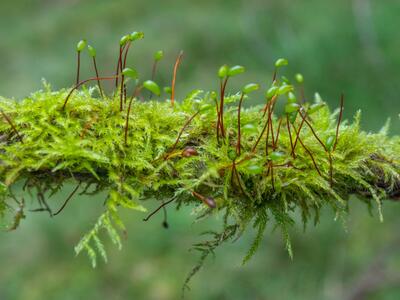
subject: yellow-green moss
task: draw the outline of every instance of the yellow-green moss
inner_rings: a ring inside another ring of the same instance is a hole
[[[223,211],[225,215],[224,231],[215,234],[213,242],[197,244],[195,248],[202,251],[205,256],[223,241],[241,234],[252,221],[258,230],[257,238],[245,259],[249,259],[256,250],[268,221],[282,229],[288,250],[291,255],[288,229],[294,222],[290,215],[299,208],[305,225],[311,219],[317,222],[321,207],[329,206],[339,215],[346,213],[348,197],[353,193],[369,204],[372,198],[380,207],[382,199],[389,197],[399,188],[400,156],[400,137],[388,137],[385,129],[378,133],[366,133],[359,129],[360,112],[356,114],[353,122],[342,122],[336,150],[332,152],[333,170],[333,183],[330,187],[328,155],[307,126],[303,126],[300,135],[304,144],[312,152],[322,176],[317,173],[309,154],[297,143],[295,160],[290,155],[291,148],[285,117],[282,122],[277,150],[283,155],[275,164],[290,164],[274,168],[274,189],[266,166],[271,159],[265,154],[265,140],[264,135],[255,152],[250,152],[266,121],[260,106],[243,109],[241,119],[242,128],[251,123],[257,130],[242,130],[242,149],[240,158],[231,157],[237,141],[237,103],[239,95],[227,96],[224,117],[226,139],[218,142],[216,136],[216,110],[206,110],[197,115],[184,131],[172,154],[171,149],[184,123],[204,104],[215,105],[209,93],[195,91],[172,107],[169,101],[134,101],[129,122],[127,145],[123,142],[127,111],[119,111],[119,97],[102,99],[93,96],[94,89],[84,89],[73,94],[65,110],[61,109],[68,90],[52,91],[48,85],[45,90],[37,92],[19,102],[1,98],[0,108],[12,121],[23,142],[4,118],[0,119],[0,173],[1,189],[0,210],[3,215],[12,214],[13,198],[10,187],[20,181],[29,189],[37,191],[45,196],[56,191],[68,180],[73,180],[89,193],[106,190],[109,196],[104,206],[104,212],[99,218],[93,230],[86,234],[76,248],[77,253],[85,249],[95,265],[97,250],[105,260],[107,256],[97,233],[104,228],[116,244],[120,246],[118,230],[126,230],[117,214],[120,207],[145,211],[145,200],[160,201],[174,198],[177,205],[197,205],[199,215],[206,216]],[[308,117],[318,136],[324,141],[336,132],[337,114],[325,107]],[[191,195],[193,191],[216,200],[217,208],[213,210]],[[198,156],[184,157],[180,154],[188,146],[195,147]],[[238,177],[232,177],[232,158],[237,164]],[[278,117],[274,116],[274,129],[278,127]],[[298,126],[302,118],[297,118],[294,125]]]

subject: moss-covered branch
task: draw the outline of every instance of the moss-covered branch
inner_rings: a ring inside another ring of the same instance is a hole
[[[268,117],[263,118],[262,106],[242,110],[241,118],[242,133],[241,142],[241,156],[236,155],[237,129],[236,96],[227,97],[231,104],[224,115],[226,137],[218,143],[215,130],[218,117],[214,110],[205,110],[205,104],[213,100],[197,91],[173,108],[169,102],[134,102],[129,122],[127,146],[124,142],[126,111],[120,112],[118,99],[96,99],[86,90],[76,93],[65,111],[61,109],[67,91],[52,92],[49,88],[19,102],[2,99],[0,107],[9,120],[3,118],[0,124],[1,141],[0,168],[2,187],[1,209],[4,214],[13,201],[9,187],[18,182],[23,182],[26,188],[40,190],[38,202],[45,211],[53,205],[45,200],[46,193],[56,191],[68,180],[73,180],[89,193],[106,189],[109,194],[105,209],[107,215],[122,226],[117,216],[117,206],[143,210],[142,200],[153,199],[157,201],[174,197],[176,205],[193,204],[202,207],[201,213],[211,214],[224,210],[233,222],[244,228],[261,214],[272,216],[287,236],[287,227],[292,223],[290,212],[299,207],[305,224],[312,216],[317,219],[320,208],[326,204],[339,213],[346,213],[348,197],[353,193],[368,203],[371,197],[380,207],[381,199],[399,200],[399,159],[400,143],[398,137],[387,138],[385,130],[375,134],[363,132],[359,128],[359,112],[352,124],[343,121],[340,127],[337,147],[332,153],[332,187],[330,181],[330,167],[329,156],[308,127],[303,124],[295,150],[295,158],[290,155],[292,148],[286,119],[281,120],[279,136],[273,146],[271,136],[267,147],[266,140],[266,130],[261,134]],[[332,114],[327,107],[323,107],[308,117],[315,133],[322,141],[336,132],[337,112]],[[292,125],[292,145],[296,139],[295,132],[303,122],[299,116]],[[214,199],[218,208],[212,209],[201,197]],[[203,110],[184,128],[185,122],[198,111],[201,106]],[[272,128],[276,131],[280,122],[273,116]]]
[[[230,68],[223,66],[218,74],[221,79],[221,94],[196,90],[174,105],[168,100],[143,100],[139,90],[146,88],[156,94],[160,93],[158,86],[150,80],[136,87],[132,101],[126,95],[126,81],[109,97],[99,97],[99,90],[84,87],[75,91],[68,90],[52,91],[49,86],[20,102],[1,98],[0,107],[3,116],[0,120],[0,210],[2,221],[9,215],[14,215],[14,221],[7,225],[9,229],[16,229],[24,216],[24,202],[13,195],[12,187],[20,182],[25,189],[36,192],[39,210],[47,211],[50,215],[68,208],[68,202],[75,194],[70,195],[61,209],[55,207],[48,199],[68,181],[74,181],[78,187],[73,191],[82,194],[94,194],[105,190],[108,196],[104,204],[104,211],[91,231],[86,234],[76,248],[77,253],[85,249],[95,265],[97,252],[106,260],[106,253],[98,236],[99,230],[106,230],[116,245],[121,246],[118,230],[126,230],[117,212],[121,207],[145,212],[146,200],[178,206],[195,205],[200,218],[223,212],[224,216],[223,232],[213,232],[214,239],[194,246],[203,253],[202,260],[223,241],[239,236],[251,224],[258,230],[257,237],[244,260],[247,261],[256,250],[268,222],[275,223],[282,231],[288,251],[292,255],[288,229],[294,222],[292,217],[296,210],[301,213],[304,226],[310,221],[318,223],[320,208],[330,206],[339,216],[347,213],[349,196],[355,195],[369,205],[376,204],[380,213],[382,200],[387,199],[398,201],[400,197],[400,137],[387,137],[387,125],[378,133],[366,133],[359,128],[360,115],[359,111],[352,122],[341,121],[341,108],[333,112],[317,97],[316,103],[310,104],[296,100],[294,86],[285,79],[275,79],[267,92],[265,105],[243,108],[242,104],[259,85],[249,84],[238,94],[226,95],[225,88],[229,78],[245,70],[239,66]],[[118,67],[119,74],[135,77],[137,73]],[[287,63],[283,60],[277,60],[277,68]],[[287,103],[279,112],[279,101]]]

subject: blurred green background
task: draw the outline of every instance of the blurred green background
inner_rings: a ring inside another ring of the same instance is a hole
[[[78,39],[85,38],[97,48],[101,74],[111,74],[114,69],[120,36],[135,30],[145,31],[146,38],[132,48],[129,64],[138,68],[144,77],[150,77],[153,52],[160,49],[165,50],[165,58],[160,64],[157,79],[161,84],[169,84],[173,63],[180,49],[186,52],[178,77],[178,96],[183,96],[193,88],[217,89],[216,70],[223,63],[246,65],[247,73],[231,83],[232,90],[249,81],[265,84],[270,81],[273,63],[279,56],[288,58],[291,65],[285,70],[288,77],[300,71],[305,76],[306,96],[311,97],[316,90],[333,106],[337,106],[340,93],[345,92],[345,117],[351,118],[357,109],[363,110],[363,127],[367,130],[378,130],[388,117],[392,118],[391,135],[400,133],[398,83],[400,76],[400,0],[276,1],[250,0],[210,1],[52,0],[1,0],[0,8],[0,95],[19,99],[42,87],[41,79],[45,78],[56,88],[69,86],[75,81],[75,46]],[[109,253],[109,264],[100,263],[97,269],[92,269],[86,256],[74,257],[73,247],[85,231],[91,227],[101,209],[102,197],[82,198],[74,199],[62,215],[51,219],[45,214],[30,214],[17,232],[0,234],[0,299],[179,299],[184,278],[198,258],[197,253],[187,251],[192,244],[200,240],[199,232],[220,226],[220,218],[194,223],[190,208],[177,212],[170,210],[170,230],[162,229],[160,214],[147,223],[141,222],[143,214],[127,212],[123,215],[130,232],[121,252],[106,242]],[[192,281],[188,299],[400,299],[400,236],[400,204],[384,202],[385,223],[379,223],[376,213],[371,218],[365,206],[353,199],[345,230],[340,221],[335,221],[331,212],[325,210],[320,225],[303,232],[300,223],[291,231],[295,256],[292,262],[286,253],[279,232],[268,230],[263,244],[254,259],[242,268],[241,261],[254,235],[249,231],[238,243],[224,245],[217,252],[216,259],[207,261],[205,267]],[[51,204],[57,207],[73,187],[67,187]],[[92,76],[91,64],[85,55],[83,77]],[[252,103],[263,101],[261,97]]]

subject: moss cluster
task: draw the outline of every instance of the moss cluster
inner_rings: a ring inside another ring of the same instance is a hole
[[[317,224],[321,207],[330,206],[339,218],[348,212],[348,198],[354,194],[371,206],[376,203],[381,217],[381,200],[386,199],[400,199],[400,137],[387,137],[388,124],[378,133],[366,133],[359,129],[360,113],[356,113],[353,123],[341,122],[342,109],[332,112],[318,96],[313,104],[305,103],[302,88],[303,77],[298,73],[295,79],[299,83],[302,101],[297,101],[295,87],[286,77],[277,78],[276,71],[288,62],[284,59],[277,60],[272,85],[266,90],[266,105],[242,108],[250,93],[260,88],[258,84],[247,84],[238,94],[226,95],[225,88],[229,78],[244,72],[243,66],[222,66],[217,73],[221,84],[220,93],[194,90],[182,101],[174,102],[174,87],[177,70],[182,54],[178,58],[174,70],[170,100],[146,100],[139,94],[144,88],[160,97],[161,90],[152,79],[139,84],[137,71],[126,67],[126,57],[131,43],[142,38],[143,34],[135,32],[121,39],[116,76],[100,78],[96,67],[95,52],[91,51],[96,73],[97,89],[82,85],[90,80],[79,82],[80,53],[87,43],[78,43],[78,59],[77,86],[71,90],[52,91],[49,85],[25,99],[18,101],[0,98],[0,217],[3,224],[9,215],[14,217],[12,223],[5,226],[10,230],[16,229],[25,216],[25,203],[12,192],[13,186],[22,185],[24,190],[36,195],[38,211],[46,211],[53,216],[62,211],[76,192],[93,195],[102,192],[107,194],[103,212],[93,227],[76,246],[75,252],[87,251],[94,267],[98,253],[107,261],[106,252],[98,234],[104,229],[115,244],[121,247],[120,232],[126,230],[118,212],[121,207],[145,212],[144,200],[158,201],[165,210],[165,205],[195,205],[198,218],[224,213],[222,232],[210,232],[212,239],[193,246],[202,253],[199,265],[189,274],[188,279],[200,268],[203,261],[222,242],[239,237],[251,225],[259,231],[243,262],[254,254],[263,236],[267,223],[272,222],[281,229],[288,253],[292,256],[288,227],[294,224],[293,214],[300,211],[305,228],[310,219]],[[48,200],[67,182],[76,181],[76,187],[60,209],[54,211]],[[121,80],[112,96],[105,96],[105,91],[101,89],[100,80],[117,79]],[[127,99],[127,78],[137,80],[133,98]],[[276,104],[286,99],[284,110],[280,112]],[[153,68],[153,80],[156,63],[163,56],[157,55]]]
[[[293,224],[292,214],[296,208],[300,210],[304,225],[311,219],[317,224],[320,209],[328,204],[338,215],[346,213],[349,196],[354,193],[367,203],[375,201],[380,209],[381,199],[398,197],[400,165],[400,137],[387,137],[386,129],[374,134],[361,131],[359,127],[360,112],[356,114],[353,124],[343,122],[340,126],[336,150],[331,152],[332,164],[332,180],[330,176],[329,156],[316,138],[311,128],[322,141],[336,132],[338,110],[332,114],[326,105],[309,117],[313,128],[304,126],[300,133],[303,146],[297,145],[294,159],[290,154],[292,148],[285,118],[281,122],[279,140],[274,150],[279,156],[266,155],[265,133],[256,149],[252,151],[266,121],[260,106],[243,109],[241,116],[242,135],[240,157],[233,153],[237,142],[237,103],[239,95],[227,97],[224,121],[227,134],[221,142],[216,139],[217,113],[213,110],[201,110],[184,129],[183,124],[207,104],[214,103],[210,94],[197,90],[173,107],[169,101],[135,101],[132,105],[126,145],[124,138],[127,112],[119,110],[119,97],[100,99],[93,96],[94,89],[84,89],[74,94],[65,110],[61,109],[68,91],[53,91],[47,86],[45,90],[37,92],[19,102],[1,98],[0,108],[4,117],[0,122],[0,172],[1,190],[0,207],[3,218],[7,211],[13,214],[14,198],[11,187],[21,181],[25,188],[36,192],[39,206],[53,214],[45,198],[58,191],[66,181],[72,180],[79,184],[81,193],[93,194],[105,190],[108,194],[103,213],[91,231],[85,235],[76,248],[78,253],[85,248],[95,265],[97,251],[106,259],[106,254],[97,233],[104,228],[116,244],[120,245],[118,229],[126,230],[118,215],[119,207],[144,211],[143,200],[163,201],[170,198],[178,205],[197,205],[200,218],[223,211],[225,215],[223,233],[215,233],[215,240],[196,245],[206,255],[222,241],[239,235],[252,223],[258,230],[258,236],[245,259],[246,261],[256,250],[268,221],[274,222],[282,231],[288,250],[291,255],[288,227]],[[216,209],[211,206],[193,193],[215,200]],[[273,128],[278,129],[278,117],[273,116]],[[184,155],[188,146],[197,155]],[[293,126],[299,128],[302,118],[297,118]],[[315,166],[310,154],[314,157]]]

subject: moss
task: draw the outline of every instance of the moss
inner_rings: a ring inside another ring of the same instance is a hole
[[[262,130],[268,122],[268,113],[263,117],[263,106],[256,106],[241,110],[241,154],[237,156],[238,123],[237,104],[241,94],[226,97],[224,114],[225,138],[215,136],[218,118],[215,109],[206,109],[215,105],[213,94],[194,91],[185,99],[172,107],[169,101],[144,101],[136,99],[132,105],[125,144],[125,132],[127,110],[120,111],[120,95],[103,99],[95,96],[97,90],[85,88],[73,94],[64,111],[62,107],[69,90],[52,91],[48,84],[44,89],[19,102],[1,98],[0,107],[4,117],[0,120],[0,196],[0,211],[4,220],[6,214],[13,214],[14,197],[11,187],[21,182],[25,189],[36,192],[39,206],[53,214],[47,199],[49,195],[58,191],[66,181],[75,180],[81,193],[94,194],[105,190],[108,195],[103,212],[92,230],[85,235],[75,249],[77,253],[86,250],[95,266],[98,252],[106,261],[106,253],[97,233],[105,229],[114,243],[121,247],[119,232],[126,230],[117,213],[121,207],[145,212],[146,200],[163,202],[168,198],[179,207],[183,205],[196,205],[199,218],[223,212],[225,216],[222,232],[212,232],[212,240],[193,246],[202,253],[202,261],[223,241],[238,237],[252,224],[259,232],[244,261],[248,260],[256,251],[268,222],[281,229],[288,252],[292,255],[288,228],[294,224],[293,215],[296,210],[300,210],[304,226],[311,220],[318,224],[319,211],[324,206],[330,206],[340,217],[347,213],[349,196],[354,194],[371,206],[375,202],[380,212],[381,200],[388,198],[396,199],[399,195],[400,169],[400,138],[387,136],[387,126],[379,133],[367,133],[359,129],[360,111],[351,123],[345,121],[340,124],[336,148],[327,152],[322,142],[336,134],[339,109],[332,113],[326,105],[307,117],[309,127],[298,114],[292,125],[291,139],[288,132],[286,115],[272,115],[272,128],[275,132],[274,139],[266,143],[267,132]],[[296,128],[301,128],[300,139],[296,146],[295,155],[291,155]],[[280,123],[279,139],[276,133]],[[305,103],[305,113],[310,106]],[[193,121],[184,125],[194,115]]]

